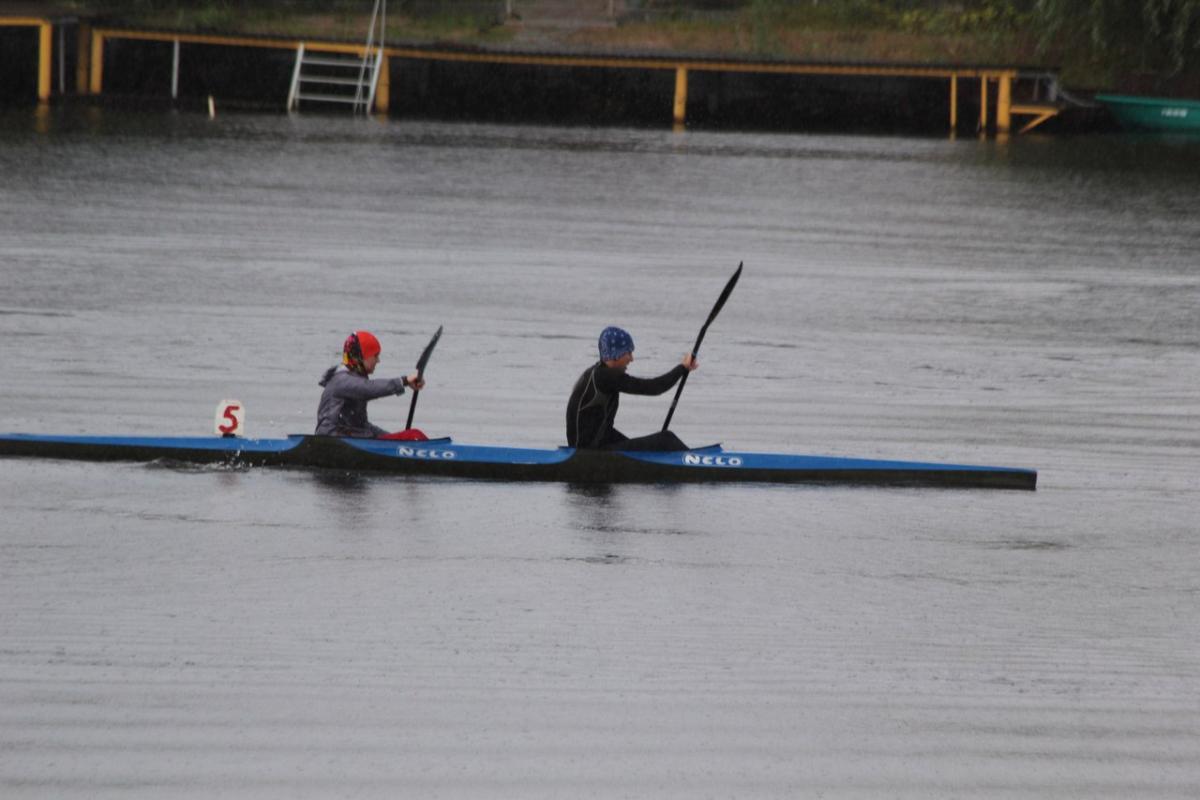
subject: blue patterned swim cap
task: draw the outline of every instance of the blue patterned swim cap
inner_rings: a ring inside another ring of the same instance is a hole
[[[606,328],[601,332],[598,343],[600,358],[604,361],[619,359],[623,354],[634,352],[634,343],[632,337],[628,332],[618,327],[612,326]]]

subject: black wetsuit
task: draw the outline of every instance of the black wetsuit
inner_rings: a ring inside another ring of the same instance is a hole
[[[633,377],[623,370],[605,366],[603,362],[598,362],[581,374],[572,391],[566,413],[567,437],[569,446],[582,448],[644,450],[678,450],[687,448],[674,434],[667,431],[631,440],[613,427],[621,393],[641,395],[661,395],[673,387],[688,371],[682,364],[662,375],[648,379]]]

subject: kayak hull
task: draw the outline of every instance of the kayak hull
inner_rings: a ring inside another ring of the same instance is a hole
[[[561,482],[589,484],[642,483],[801,483],[1019,489],[1036,489],[1037,471],[1017,468],[727,451],[719,446],[674,452],[643,452],[518,448],[464,444],[445,439],[417,442],[354,439],[300,434],[280,439],[197,437],[66,436],[25,434],[0,434],[0,456],[99,461],[161,461],[255,467],[285,467],[483,480]]]

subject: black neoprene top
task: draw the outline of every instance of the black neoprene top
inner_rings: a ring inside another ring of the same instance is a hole
[[[682,364],[657,377],[646,379],[632,376],[623,370],[606,366],[599,360],[579,377],[571,393],[566,414],[567,440],[570,447],[598,448],[608,443],[614,432],[613,426],[619,405],[620,393],[651,396],[663,394],[675,385],[688,371]]]

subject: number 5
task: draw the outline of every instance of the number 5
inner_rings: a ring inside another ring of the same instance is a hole
[[[244,424],[244,408],[238,400],[223,400],[217,405],[214,427],[215,435],[229,437],[242,435]]]

